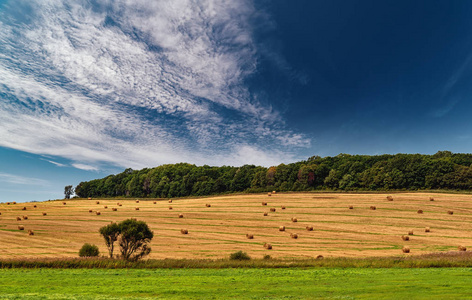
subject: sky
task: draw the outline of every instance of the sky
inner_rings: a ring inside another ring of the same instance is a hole
[[[253,164],[267,166],[304,160],[313,155],[408,153],[432,154],[440,150],[469,153],[472,145],[472,100],[472,1],[448,0],[403,1],[269,0],[0,0],[0,201],[39,201],[63,197],[64,186],[118,173],[127,168],[138,169],[179,162],[216,166]]]

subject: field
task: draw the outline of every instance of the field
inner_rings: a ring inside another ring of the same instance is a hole
[[[212,259],[228,257],[230,253],[240,250],[246,251],[253,258],[262,258],[265,254],[280,259],[324,257],[379,257],[423,254],[432,252],[457,251],[458,245],[471,246],[472,218],[472,195],[457,194],[395,193],[392,201],[387,201],[388,194],[287,193],[286,193],[278,193],[269,197],[265,194],[236,195],[191,199],[176,199],[171,203],[165,200],[139,199],[114,200],[97,199],[100,203],[96,205],[96,200],[77,199],[64,201],[54,201],[10,204],[0,203],[0,259],[47,258],[76,257],[79,249],[86,242],[98,245],[102,254],[106,253],[105,245],[98,233],[99,228],[111,222],[133,217],[147,222],[155,233],[150,258],[159,259],[167,258]],[[409,230],[414,230],[409,241],[402,240],[402,235],[408,235]],[[411,250],[410,254],[402,254],[402,246],[408,246]],[[268,250],[263,247],[263,243],[270,243],[274,249]],[[298,239],[291,238],[290,233],[298,233]],[[187,229],[189,234],[181,234],[180,229]],[[254,234],[254,239],[247,239],[246,234]],[[313,226],[313,231],[307,231],[306,226]],[[18,230],[18,225],[23,225],[25,230]],[[279,231],[279,226],[285,226],[285,231]],[[33,230],[35,235],[28,235],[28,230]],[[425,232],[425,227],[430,227],[430,232]],[[299,222],[290,221],[294,216]],[[376,206],[376,210],[371,210],[369,206]],[[434,197],[434,201],[430,201],[430,196]]]
[[[289,269],[159,269],[151,270],[133,269],[129,270],[77,269],[0,269],[0,299],[154,299],[158,298],[171,299],[232,299],[236,298],[253,299],[311,299],[315,298],[372,299],[454,299],[469,298],[472,293],[472,286],[470,282],[472,272],[471,268],[409,269],[323,269],[305,269],[293,268]]]

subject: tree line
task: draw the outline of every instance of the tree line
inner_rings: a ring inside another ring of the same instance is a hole
[[[207,195],[238,192],[299,191],[325,190],[360,191],[443,189],[454,190],[472,190],[472,154],[452,153],[448,151],[440,151],[433,155],[411,154],[381,155],[356,155],[342,154],[332,157],[313,156],[304,161],[274,166],[268,168],[254,165],[246,165],[239,167],[224,166],[220,167],[208,166],[198,166],[186,163],[170,164],[139,170],[127,169],[121,173],[103,178],[79,183],[75,188],[75,192],[78,197],[141,197],[164,198]]]

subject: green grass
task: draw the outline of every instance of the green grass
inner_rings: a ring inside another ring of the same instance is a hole
[[[256,299],[311,299],[315,298],[348,299],[429,299],[433,298],[450,299],[468,298],[472,293],[472,269],[466,268],[389,269],[367,268],[325,268],[255,269],[225,269],[46,269],[0,269],[0,299],[144,299],[148,298],[177,299],[228,299],[233,298]]]

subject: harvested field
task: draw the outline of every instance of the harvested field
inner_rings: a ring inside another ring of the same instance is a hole
[[[107,210],[98,215],[88,213],[97,200],[69,200],[65,206],[59,201],[48,201],[36,204],[49,213],[43,217],[42,212],[33,209],[33,203],[23,203],[19,206],[0,204],[0,258],[71,257],[77,257],[78,250],[86,242],[98,245],[102,254],[108,252],[97,230],[102,226],[129,218],[147,221],[156,236],[151,244],[153,250],[149,258],[223,258],[236,251],[242,250],[255,258],[261,258],[269,252],[262,245],[269,242],[273,247],[269,255],[276,258],[304,258],[321,256],[328,257],[358,257],[404,255],[414,255],[442,251],[458,251],[458,246],[471,248],[472,216],[472,195],[434,194],[434,201],[430,201],[431,194],[421,193],[400,193],[394,195],[395,201],[385,201],[387,194],[345,194],[277,193],[272,196],[268,207],[260,205],[268,194],[236,195],[196,199],[173,199],[173,210],[169,210],[168,201],[152,199],[140,199],[140,211],[135,210],[136,200],[119,199],[121,206],[118,211]],[[26,207],[30,218],[25,225],[26,231],[19,231],[16,216],[21,215],[22,207]],[[407,241],[411,254],[401,254],[405,242],[400,238],[411,231],[415,232],[414,238]],[[117,199],[100,199],[100,204],[113,208],[117,208]],[[280,210],[265,217],[263,213],[269,209],[283,206],[289,207],[288,211]],[[179,231],[184,227],[192,234],[184,235]],[[252,239],[245,237],[249,231],[258,238]],[[299,232],[297,240],[290,237],[292,232]],[[418,207],[423,207],[424,214],[417,214]],[[34,237],[28,236],[27,230],[34,231]],[[351,210],[345,208],[353,204],[357,209]],[[309,232],[306,228],[312,226],[317,229]],[[205,203],[213,203],[210,211]],[[431,229],[429,233],[424,232],[427,226]],[[296,215],[298,222],[290,221]],[[278,231],[282,225],[287,231]],[[453,216],[444,212],[454,211]],[[376,210],[371,210],[369,206],[376,206]],[[177,218],[180,213],[185,218]]]

